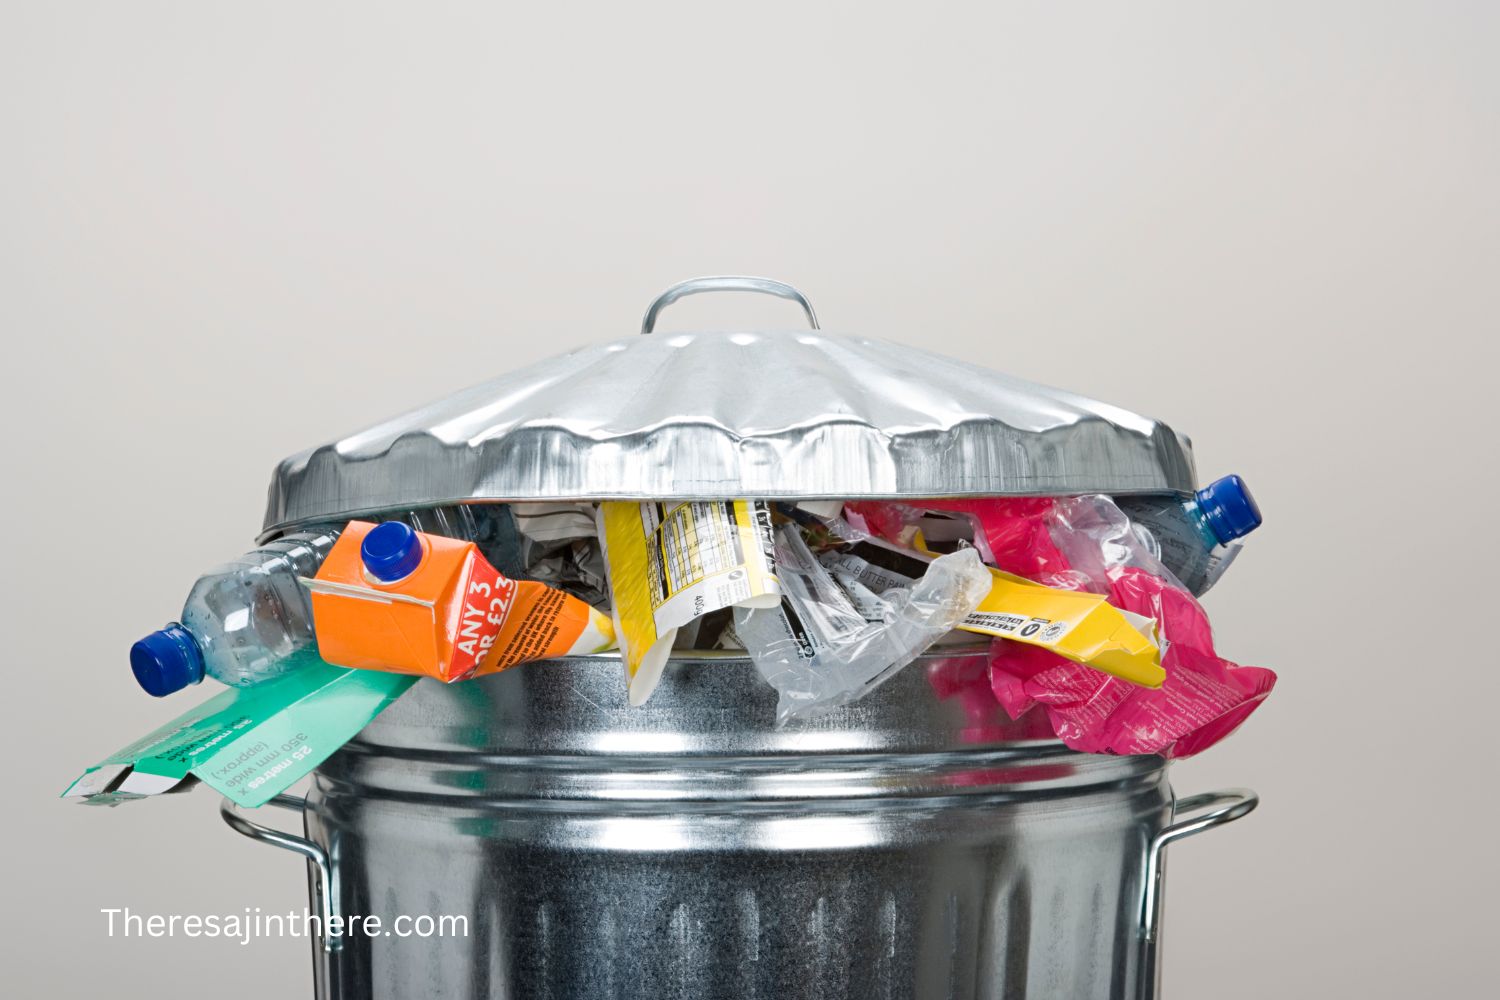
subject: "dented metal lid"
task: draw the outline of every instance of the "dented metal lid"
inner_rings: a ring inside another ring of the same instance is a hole
[[[904,345],[821,332],[807,299],[790,286],[760,278],[700,278],[670,288],[651,305],[639,336],[575,350],[499,377],[333,442],[293,455],[278,465],[269,492],[265,533],[320,519],[468,501],[724,498],[893,498],[1190,492],[1196,483],[1189,442],[1167,426],[1123,409]],[[766,292],[799,301],[813,326],[811,331],[651,333],[659,309],[686,294],[725,289]]]

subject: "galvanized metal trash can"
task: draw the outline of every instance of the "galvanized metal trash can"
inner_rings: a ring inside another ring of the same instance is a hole
[[[314,907],[339,916],[463,915],[466,937],[326,936],[315,944],[315,989],[320,999],[670,997],[1150,998],[1156,995],[1164,848],[1173,841],[1240,818],[1256,806],[1254,793],[1237,789],[1174,800],[1161,758],[1078,755],[1055,741],[1039,712],[1011,722],[989,696],[985,650],[950,648],[920,658],[859,702],[810,723],[777,729],[774,694],[744,657],[689,653],[671,661],[649,703],[630,709],[620,660],[606,656],[530,663],[486,679],[446,686],[424,679],[316,771],[308,800],[278,799],[303,813],[304,838],[276,831],[225,804],[225,820],[242,833],[307,857]],[[265,534],[331,517],[473,500],[817,498],[1186,493],[1195,483],[1188,442],[1147,418],[911,349],[817,333],[660,335],[573,352],[283,462],[272,485]],[[707,278],[669,290],[646,314],[648,331],[661,305],[690,292],[726,287],[770,292],[806,301],[779,282]]]
[[[318,770],[305,807],[303,852],[326,861],[326,874],[311,865],[313,894],[328,893],[336,913],[380,916],[386,928],[401,914],[463,915],[467,937],[343,937],[314,946],[318,998],[790,998],[1143,998],[1155,995],[1162,849],[1172,840],[1240,817],[1256,805],[1252,792],[1230,791],[1174,802],[1161,758],[1077,755],[1053,740],[1037,712],[1015,724],[971,694],[988,682],[983,651],[925,656],[861,702],[796,731],[774,728],[775,697],[745,659],[702,656],[676,661],[644,709],[626,707],[623,669],[610,657],[540,662],[481,681],[448,686],[425,680]],[[269,840],[258,823],[236,815],[241,831]]]

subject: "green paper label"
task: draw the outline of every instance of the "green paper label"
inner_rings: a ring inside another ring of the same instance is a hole
[[[191,775],[238,804],[252,808],[263,804],[307,775],[356,734],[416,681],[414,676],[365,670],[350,670],[319,662],[306,664],[278,678],[250,687],[226,690],[91,767],[62,794],[101,804],[113,804],[177,789]]]

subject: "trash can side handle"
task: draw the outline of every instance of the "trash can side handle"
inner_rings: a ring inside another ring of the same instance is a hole
[[[318,874],[316,889],[323,950],[330,953],[339,950],[342,944],[342,922],[339,917],[337,897],[333,868],[327,853],[322,847],[305,838],[263,826],[249,819],[239,812],[235,803],[225,797],[220,804],[220,813],[225,823],[238,833],[255,841],[294,852],[303,856],[316,868]],[[266,803],[300,813],[305,809],[305,798],[281,793]]]
[[[1240,819],[1252,812],[1259,804],[1258,794],[1246,788],[1231,788],[1189,796],[1176,801],[1174,808],[1174,821],[1159,832],[1149,844],[1145,877],[1145,896],[1142,920],[1143,935],[1147,941],[1154,939],[1158,929],[1160,918],[1164,850],[1170,843]]]
[[[681,298],[690,295],[714,291],[736,291],[764,293],[791,300],[800,305],[814,330],[821,328],[811,303],[801,292],[789,284],[772,279],[750,276],[722,275],[693,278],[676,284],[663,291],[650,305],[642,321],[641,334],[652,333],[661,310]]]

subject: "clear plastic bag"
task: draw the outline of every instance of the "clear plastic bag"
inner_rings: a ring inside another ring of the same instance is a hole
[[[992,578],[973,549],[938,557],[910,588],[893,588],[877,595],[864,588],[858,607],[827,569],[817,560],[794,525],[782,525],[775,533],[776,567],[784,591],[780,606],[768,609],[736,609],[734,630],[767,682],[779,691],[778,722],[812,717],[853,701],[874,688],[954,628],[988,594]]]
[[[1019,651],[1014,643],[995,644],[991,658],[991,687],[1013,717],[1036,703],[1044,706],[1059,737],[1076,750],[1119,754],[1152,753],[1179,759],[1199,753],[1231,734],[1271,694],[1277,675],[1265,668],[1238,665],[1217,654],[1208,617],[1196,599],[1162,564],[1128,518],[1109,497],[1094,495],[1057,500],[1050,518],[1050,536],[1073,570],[1088,578],[1115,606],[1157,619],[1167,649],[1163,662],[1168,678],[1158,691],[1141,690],[1063,660],[1048,661]]]
[[[1142,688],[1034,646],[997,638],[991,647],[990,678],[992,692],[1013,719],[1040,704],[1059,738],[1076,751],[1115,754],[1153,753],[1178,759],[1201,752],[1233,732],[1269,696],[1277,676],[1266,668],[1239,665],[1217,655],[1207,615],[1193,596],[1160,561],[1149,542],[1109,496],[1092,495],[1058,499],[1001,499],[919,502],[918,507],[963,513],[976,520],[976,542],[983,540],[995,567],[1051,586],[1102,593],[1114,607],[1156,620],[1165,649],[1161,662],[1167,677],[1159,689]],[[878,533],[888,537],[912,521],[912,507],[865,502],[847,505]]]

